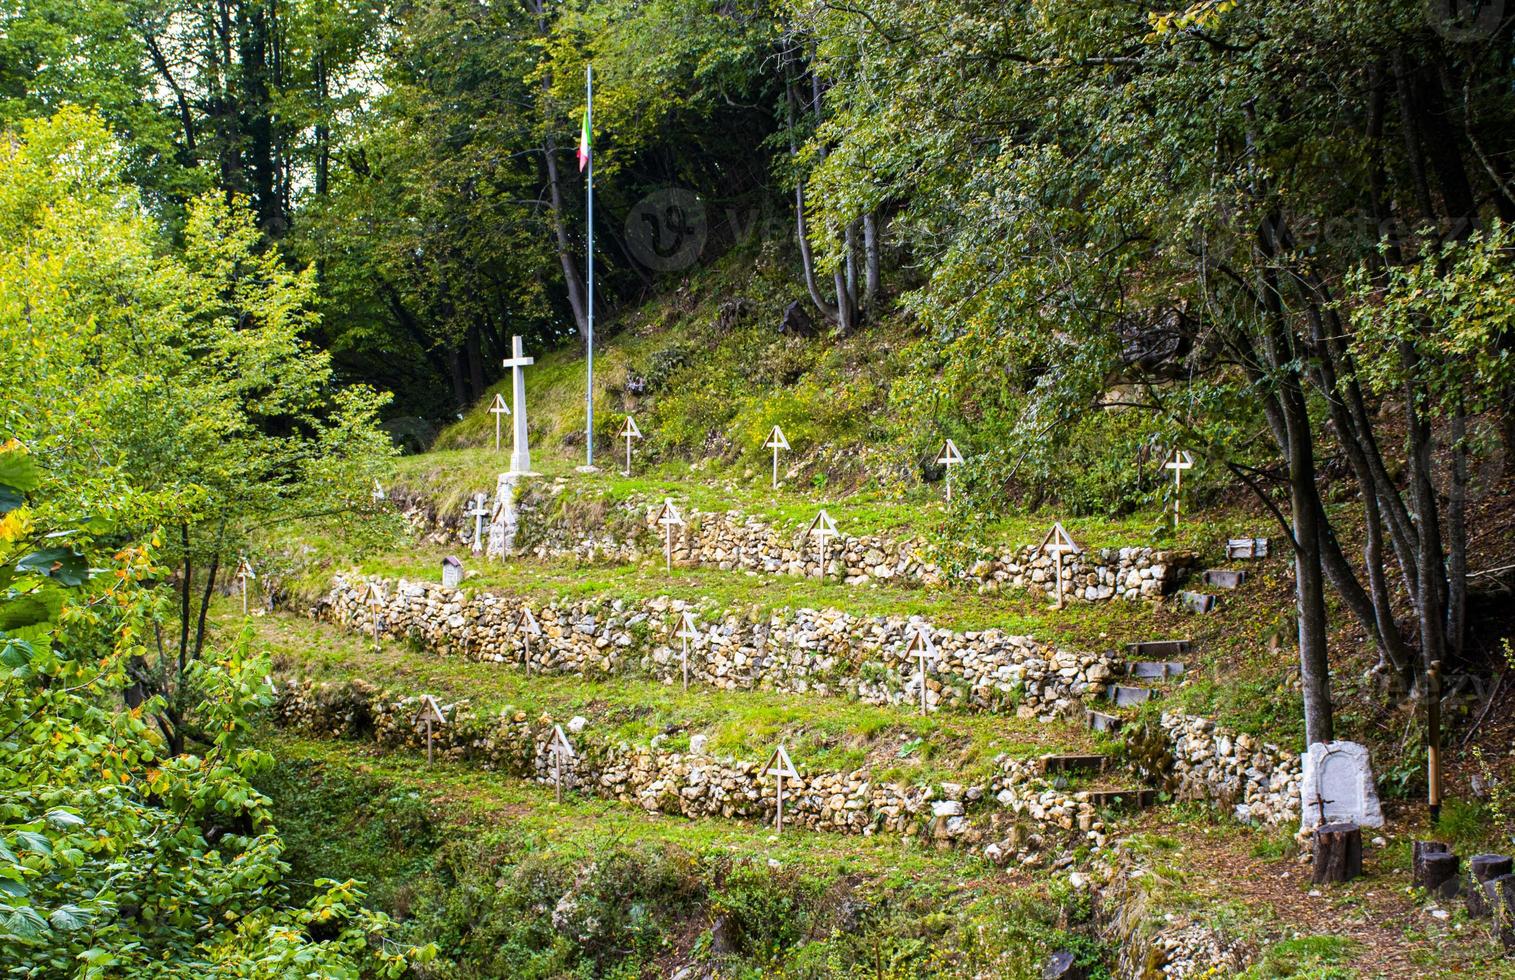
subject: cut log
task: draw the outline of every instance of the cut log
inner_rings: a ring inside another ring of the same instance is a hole
[[[1087,972],[1076,963],[1074,954],[1068,951],[1059,951],[1050,956],[1042,972],[1042,980],[1087,980]]]
[[[1486,892],[1489,898],[1492,917],[1491,926],[1491,935],[1500,941],[1507,953],[1515,950],[1515,874],[1505,874],[1492,879],[1485,884]]]
[[[1496,854],[1478,854],[1469,859],[1469,873],[1465,899],[1467,910],[1470,916],[1476,918],[1488,915],[1490,911],[1491,892],[1488,887],[1488,883],[1500,877],[1512,873],[1512,857]]]
[[[1417,864],[1415,870],[1415,882],[1431,894],[1446,898],[1454,898],[1459,890],[1460,882],[1458,874],[1460,866],[1460,858],[1449,851],[1425,854]]]
[[[1345,883],[1362,875],[1362,844],[1360,827],[1356,823],[1342,822],[1322,824],[1314,831],[1313,880],[1314,884],[1331,883]]]

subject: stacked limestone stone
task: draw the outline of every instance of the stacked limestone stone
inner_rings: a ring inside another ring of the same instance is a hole
[[[517,597],[416,582],[379,583],[386,605],[377,612],[361,602],[362,580],[338,576],[333,588],[315,609],[316,615],[367,634],[377,613],[383,634],[416,638],[429,649],[460,652],[476,660],[519,664],[533,672],[600,676],[636,670],[667,682],[682,677],[682,659],[671,629],[686,604],[662,597],[637,602],[581,600],[532,608],[543,635],[530,638],[529,666],[525,656],[528,638],[518,628],[524,601]],[[747,619],[732,614],[700,627],[705,639],[690,652],[690,681],[729,690],[773,690],[792,693],[841,694],[873,704],[919,704],[918,664],[904,657],[910,630],[925,624],[898,617],[861,617],[834,610],[801,610]],[[939,654],[927,673],[927,706],[998,712],[1047,719],[1080,711],[1084,701],[1102,696],[1118,665],[1110,655],[1072,651],[997,630],[957,632],[931,631]]]
[[[1215,801],[1233,807],[1237,819],[1271,826],[1300,820],[1299,804],[1303,777],[1299,755],[1269,743],[1264,743],[1247,734],[1231,731],[1206,718],[1166,712],[1161,719],[1173,759],[1172,773],[1179,798]]]
[[[953,575],[945,571],[921,541],[872,535],[844,535],[829,543],[825,575],[854,584],[894,580],[916,584],[938,584],[951,577],[974,584],[983,590],[1028,589],[1056,595],[1055,560],[1032,546],[985,556]],[[737,511],[709,513],[691,509],[673,535],[672,557],[674,565],[803,577],[821,577],[820,547],[804,537],[802,527],[787,531]],[[628,502],[612,513],[594,509],[595,517],[545,519],[542,506],[523,502],[521,520],[527,553],[540,558],[567,558],[586,563],[629,563],[663,553],[664,529],[655,523],[658,507]],[[1065,599],[1080,601],[1157,599],[1173,591],[1196,559],[1192,553],[1160,551],[1146,546],[1094,550],[1064,558],[1062,574]],[[403,510],[415,533],[441,543],[468,543],[473,525],[457,516],[440,515],[423,501],[407,498]]]
[[[981,847],[989,857],[1002,863],[1014,857],[1028,863],[1029,846],[1052,847],[1075,841],[1104,845],[1103,826],[1080,795],[1044,789],[1024,764],[1007,758],[990,786],[918,786],[876,782],[867,769],[845,772],[809,772],[785,782],[785,826],[859,835],[892,834],[947,846]],[[657,739],[645,747],[602,741],[584,718],[574,718],[567,726],[577,756],[564,770],[566,789],[661,813],[691,818],[720,817],[758,822],[772,821],[776,803],[776,781],[760,774],[761,763],[707,754],[698,735],[686,753],[664,749]],[[422,702],[416,697],[397,697],[362,682],[324,684],[282,679],[274,711],[277,723],[327,736],[369,738],[387,749],[424,752],[427,738],[415,721]],[[436,757],[472,761],[504,773],[549,785],[555,782],[555,762],[549,750],[554,720],[507,709],[492,717],[475,714],[468,704],[442,705],[447,722],[432,729]],[[1033,832],[1016,834],[1013,824],[1034,823]]]

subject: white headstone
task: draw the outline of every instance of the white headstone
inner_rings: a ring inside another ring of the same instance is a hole
[[[1358,742],[1334,741],[1327,743],[1313,743],[1302,756],[1303,778],[1301,789],[1301,833],[1312,830],[1321,823],[1350,821],[1364,827],[1382,827],[1383,819],[1367,748]]]
[[[461,585],[464,578],[464,570],[461,560],[453,556],[448,556],[443,559],[442,568],[442,583],[444,587],[456,588]]]
[[[524,367],[534,364],[534,358],[524,355],[521,336],[512,336],[512,357],[505,359],[503,366],[512,369],[514,443],[511,464],[511,472],[518,475],[536,475],[532,472],[528,437]]]

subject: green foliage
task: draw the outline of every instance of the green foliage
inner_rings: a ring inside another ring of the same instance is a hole
[[[0,767],[0,970],[17,976],[284,977],[297,969],[332,977],[400,976],[410,959],[423,963],[431,952],[382,943],[390,921],[366,909],[355,882],[322,881],[305,906],[286,902],[281,840],[271,822],[268,799],[248,781],[272,761],[246,741],[250,719],[270,698],[267,660],[251,653],[246,636],[187,666],[187,680],[198,695],[175,720],[198,735],[199,752],[176,752],[148,719],[166,703],[136,681],[160,603],[152,583],[165,573],[157,558],[158,537],[126,545],[134,513],[120,511],[123,498],[100,499],[87,523],[70,514],[68,498],[44,489],[58,484],[17,459],[27,450],[13,440],[0,449],[6,491],[37,500],[8,505],[0,531],[0,741],[7,765]],[[76,560],[88,573],[62,575]],[[41,546],[64,538],[67,546]]]
[[[1357,971],[1340,965],[1353,954],[1355,943],[1348,938],[1330,935],[1313,935],[1284,940],[1267,948],[1257,962],[1240,975],[1243,980],[1354,980],[1358,975]]]

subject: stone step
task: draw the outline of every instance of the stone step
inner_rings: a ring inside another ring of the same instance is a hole
[[[1135,659],[1166,659],[1188,653],[1192,647],[1189,640],[1158,640],[1129,643],[1125,646],[1129,656]]]
[[[1226,590],[1234,590],[1244,583],[1248,574],[1244,570],[1222,569],[1208,569],[1202,573],[1202,583],[1209,587]]]
[[[1235,538],[1227,540],[1226,555],[1227,559],[1257,559],[1269,557],[1269,538],[1262,538]]]
[[[1218,603],[1218,597],[1212,594],[1189,591],[1183,591],[1178,594],[1180,607],[1185,611],[1200,614],[1207,614],[1216,610]]]
[[[1096,807],[1105,808],[1147,808],[1157,804],[1157,790],[1149,788],[1127,788],[1123,789],[1097,790],[1089,791],[1089,802]]]
[[[1087,727],[1092,731],[1113,734],[1118,732],[1124,722],[1120,717],[1091,709],[1086,709]]]
[[[1126,665],[1126,675],[1134,679],[1153,680],[1163,680],[1180,676],[1185,672],[1185,664],[1181,662],[1165,661],[1155,661],[1151,662],[1131,662]]]
[[[1110,700],[1118,707],[1131,707],[1143,704],[1160,696],[1160,692],[1150,688],[1119,685],[1110,688]]]
[[[1103,771],[1112,761],[1109,756],[1098,754],[1056,754],[1044,756],[1040,759],[1043,773],[1097,773]]]

